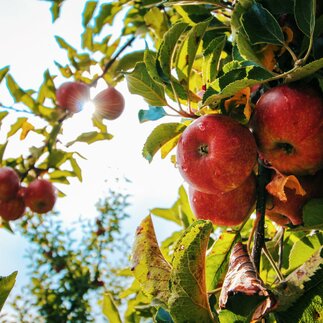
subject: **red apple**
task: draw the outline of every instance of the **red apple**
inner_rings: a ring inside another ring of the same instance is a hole
[[[15,220],[22,217],[24,215],[25,211],[25,204],[23,199],[21,196],[17,195],[17,196],[9,200],[3,201],[2,199],[0,202],[0,215],[4,220],[9,221]]]
[[[240,224],[252,213],[256,199],[256,178],[252,173],[239,187],[226,193],[220,192],[213,194],[209,194],[197,191],[190,186],[189,189],[189,197],[191,206],[196,218],[200,219],[211,220],[215,225],[226,226],[235,226]]]
[[[82,110],[84,103],[90,99],[90,90],[89,86],[83,83],[79,82],[65,82],[57,89],[56,94],[57,104],[62,108],[72,113],[76,113]]]
[[[207,115],[199,118],[187,127],[182,134],[179,140],[177,148],[177,163],[181,174],[186,181],[194,188],[199,191],[212,194],[220,191],[225,192],[235,189],[242,184],[251,173],[255,164],[257,155],[256,146],[253,136],[249,130],[228,116],[220,115]]]
[[[281,85],[273,88],[264,93],[258,101],[250,124],[255,136],[261,156],[282,173],[298,175],[313,174],[318,170],[323,167],[323,98],[321,94],[313,89],[306,86]]]
[[[7,200],[11,199],[15,197],[18,191],[20,186],[20,182],[19,178],[17,174],[12,168],[8,167],[3,167],[1,168],[0,169],[0,200]]]
[[[43,179],[37,179],[31,182],[24,192],[24,196],[25,204],[29,207],[31,211],[41,214],[46,213],[52,210],[54,205],[56,201],[56,192],[55,188],[52,183],[47,180]]]
[[[96,113],[103,118],[110,120],[117,119],[122,113],[125,107],[125,103],[123,95],[117,90],[113,87],[110,87],[98,93],[93,100],[95,107]]]
[[[297,177],[301,185],[306,192],[303,196],[296,193],[295,189],[291,189],[285,186],[285,193],[288,201],[282,201],[275,197],[269,196],[269,200],[267,204],[266,215],[267,217],[278,224],[283,226],[291,224],[294,225],[299,225],[303,223],[302,215],[303,207],[311,198],[316,198],[323,197],[323,171],[321,171],[311,177],[310,175]]]

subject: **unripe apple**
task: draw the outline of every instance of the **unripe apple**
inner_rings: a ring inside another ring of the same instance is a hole
[[[20,182],[19,178],[17,174],[12,168],[8,167],[3,167],[1,168],[0,169],[0,200],[7,200],[11,199],[15,197],[18,191],[20,186]]]
[[[254,113],[251,120],[250,126],[255,136],[261,156],[273,166],[281,172],[287,174],[301,175],[312,174],[323,167],[323,98],[321,93],[305,85],[282,85],[273,88],[264,93],[258,101],[256,105]]]
[[[0,215],[4,220],[9,221],[15,220],[22,217],[24,215],[25,211],[25,204],[23,199],[21,196],[17,195],[17,196],[9,200],[4,201],[0,199]]]
[[[312,198],[318,198],[323,197],[323,171],[321,171],[311,177],[310,175],[297,177],[306,194],[302,195],[296,194],[295,189],[287,188],[286,186],[284,190],[288,201],[280,201],[277,197],[273,197],[269,195],[266,212],[266,216],[273,221],[282,226],[285,226],[290,224],[295,225],[299,225],[303,223],[303,208],[306,203]]]
[[[122,113],[124,109],[125,105],[125,101],[123,95],[117,90],[113,87],[108,87],[108,88],[98,93],[93,100],[95,106],[95,110],[98,115],[105,119],[112,120],[117,119]]]
[[[56,201],[56,192],[55,188],[51,182],[47,180],[43,179],[37,179],[32,182],[29,185],[26,189],[24,195],[25,204],[29,207],[31,211],[41,214],[46,213],[52,210]]]
[[[79,82],[65,82],[57,89],[56,94],[56,98],[58,106],[72,113],[76,113],[82,110],[84,103],[90,99],[90,90],[89,86],[83,83]]]
[[[223,115],[207,115],[199,118],[187,127],[182,134],[179,140],[177,148],[177,163],[182,177],[187,181],[189,185],[199,191],[211,194],[216,194],[220,191],[225,192],[232,190],[240,186],[251,173],[256,162],[257,154],[255,141],[252,134],[248,129],[231,118]]]
[[[219,191],[217,194],[209,194],[198,191],[191,187],[189,187],[189,194],[190,204],[197,219],[211,220],[215,225],[226,226],[235,226],[240,224],[252,213],[256,199],[256,179],[254,174],[252,174],[237,188],[225,193]]]

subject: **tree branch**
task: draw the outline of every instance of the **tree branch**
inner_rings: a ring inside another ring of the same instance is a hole
[[[257,271],[259,272],[261,253],[265,243],[265,234],[264,225],[265,221],[266,199],[267,195],[266,186],[270,180],[271,172],[263,163],[261,160],[258,160],[258,170],[257,185],[258,183],[257,192],[257,197],[256,210],[257,222],[256,231],[254,237],[253,250],[252,248],[251,258]]]

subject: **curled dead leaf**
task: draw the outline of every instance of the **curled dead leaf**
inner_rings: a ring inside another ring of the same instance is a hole
[[[233,248],[230,257],[228,270],[220,293],[219,304],[222,309],[226,308],[229,298],[239,293],[249,297],[256,296],[266,298],[257,307],[252,316],[252,320],[258,320],[274,308],[276,302],[273,296],[265,287],[262,281],[258,276],[255,268],[244,245],[239,241]]]

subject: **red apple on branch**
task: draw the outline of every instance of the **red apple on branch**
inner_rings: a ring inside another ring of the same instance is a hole
[[[255,141],[252,134],[248,129],[231,118],[223,115],[207,115],[199,118],[187,127],[182,134],[179,140],[177,148],[177,163],[181,174],[186,181],[194,188],[199,191],[212,194],[220,191],[225,192],[235,189],[242,184],[251,173],[256,161],[257,154]]]
[[[264,93],[258,101],[251,122],[251,127],[255,136],[261,156],[273,166],[281,172],[287,174],[301,175],[312,174],[323,167],[323,98],[321,93],[307,86],[293,85],[282,85],[273,88]]]
[[[125,105],[125,101],[123,95],[117,90],[113,87],[108,87],[108,88],[98,93],[93,100],[95,106],[95,110],[98,115],[105,119],[112,120],[117,119],[122,113],[124,109]]]
[[[43,179],[37,179],[30,183],[30,185],[25,189],[24,196],[25,204],[29,207],[31,211],[41,214],[46,213],[52,210],[56,201],[56,192],[55,188],[51,182],[47,180]]]
[[[25,211],[25,204],[23,199],[21,196],[17,195],[17,196],[9,200],[4,201],[0,199],[0,215],[4,220],[9,221],[15,220],[22,217],[24,215]]]
[[[256,196],[256,179],[253,173],[237,188],[225,193],[219,191],[217,194],[209,194],[198,191],[191,187],[189,187],[189,197],[191,206],[196,218],[200,219],[211,220],[215,225],[228,226],[235,226],[241,224],[252,212],[255,204]]]
[[[20,186],[20,182],[19,178],[17,174],[12,168],[8,167],[4,167],[0,168],[0,200],[4,200],[3,201],[11,199],[15,197],[18,191]]]
[[[71,113],[76,113],[81,111],[83,107],[84,103],[90,99],[90,90],[89,86],[83,83],[79,82],[65,82],[57,89],[56,94],[57,105]]]

